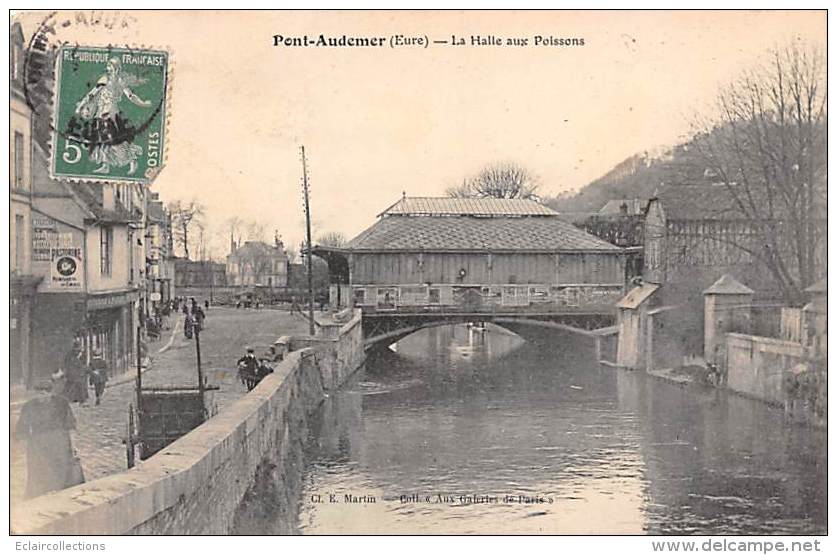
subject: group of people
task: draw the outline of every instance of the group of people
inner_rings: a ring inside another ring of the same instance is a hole
[[[75,338],[71,350],[64,356],[62,371],[66,380],[66,396],[69,402],[76,402],[83,406],[89,399],[88,387],[93,386],[95,395],[95,405],[99,405],[106,386],[108,375],[107,363],[104,358],[101,349],[94,347],[89,364],[85,360],[85,355],[81,339]]]
[[[187,303],[185,299],[182,300],[182,306],[181,310],[184,315],[184,335],[187,339],[191,339],[195,331],[200,332],[205,327],[206,313],[209,309],[210,304],[208,300],[204,301],[203,307],[198,303],[194,297],[191,297]],[[180,302],[175,306],[181,306]]]
[[[176,312],[177,308],[176,300],[172,299],[167,302],[158,304],[154,306],[153,312],[145,323],[146,332],[149,338],[153,340],[159,339],[163,330],[170,330],[170,316],[172,312]]]
[[[273,372],[273,368],[268,365],[268,361],[265,357],[260,359],[255,356],[255,352],[252,347],[248,347],[246,354],[237,361],[238,371],[240,380],[250,392],[264,377]]]

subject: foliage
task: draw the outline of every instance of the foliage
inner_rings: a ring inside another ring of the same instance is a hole
[[[321,234],[315,243],[321,246],[334,247],[341,247],[348,242],[344,234],[340,232],[333,231],[328,232]]]

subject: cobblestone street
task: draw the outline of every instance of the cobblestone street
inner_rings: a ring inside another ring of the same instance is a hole
[[[259,356],[281,334],[307,334],[307,321],[300,315],[291,315],[286,311],[267,309],[260,310],[214,307],[209,310],[204,329],[200,336],[202,367],[209,384],[219,385],[220,391],[210,393],[210,401],[219,411],[247,391],[238,380],[234,362],[244,353],[246,346],[253,346]],[[135,374],[115,377],[109,384],[98,407],[94,405],[92,388],[89,401],[85,406],[72,405],[78,427],[73,434],[73,444],[82,463],[85,479],[89,481],[127,468],[125,447],[121,442],[126,433],[129,404],[135,404]],[[149,344],[150,366],[143,374],[143,386],[197,386],[195,341],[186,339],[182,331],[182,320],[171,330],[165,332],[160,340]],[[11,498],[13,502],[22,498],[25,485],[25,446],[15,439],[11,446]]]

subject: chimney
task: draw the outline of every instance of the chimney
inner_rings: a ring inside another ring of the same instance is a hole
[[[102,206],[103,210],[109,211],[113,211],[115,209],[114,186],[110,184],[103,184],[102,187]]]

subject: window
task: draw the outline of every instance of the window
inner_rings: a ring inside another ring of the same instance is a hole
[[[23,255],[25,234],[24,219],[24,215],[17,214],[15,217],[15,226],[14,235],[15,246],[14,261],[15,263],[14,270],[19,271],[23,271]]]
[[[15,162],[14,173],[14,184],[15,188],[22,188],[24,183],[24,156],[25,152],[24,147],[24,139],[23,134],[18,131],[15,131],[14,138],[14,158]]]
[[[110,276],[112,268],[112,257],[113,231],[112,227],[100,227],[100,271],[102,276]]]
[[[12,47],[10,59],[11,68],[12,80],[16,80],[20,79],[21,72],[22,56],[22,49],[17,44]]]
[[[354,303],[357,305],[361,305],[365,304],[366,296],[366,289],[354,289]]]

